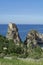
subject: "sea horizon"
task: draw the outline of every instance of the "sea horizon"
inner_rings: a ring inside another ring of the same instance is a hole
[[[42,25],[36,24],[38,25],[34,24],[36,25],[32,24],[16,24],[17,26],[20,37],[22,40],[23,42],[26,38],[26,37],[30,30],[34,30],[38,31],[38,32],[43,34],[43,23]],[[8,29],[8,24],[0,24],[0,35],[6,36]]]

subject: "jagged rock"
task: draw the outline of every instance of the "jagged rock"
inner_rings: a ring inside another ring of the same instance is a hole
[[[25,46],[26,44],[28,48],[30,43],[31,43],[35,46],[37,46],[38,43],[42,48],[41,44],[43,44],[43,34],[38,33],[36,30],[31,30],[27,35],[26,40],[24,42]]]
[[[21,41],[18,31],[18,30],[17,26],[13,23],[9,23],[8,27],[8,31],[6,37],[6,38],[11,39],[12,39],[15,41],[13,42],[17,44],[18,42],[18,45]]]

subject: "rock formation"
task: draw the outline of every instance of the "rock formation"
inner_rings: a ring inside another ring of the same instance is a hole
[[[17,26],[13,23],[9,23],[8,27],[8,31],[6,37],[6,38],[11,39],[15,40],[14,41],[14,43],[19,44],[21,41],[18,31],[18,30]]]
[[[43,45],[43,34],[38,33],[36,30],[31,30],[27,35],[26,40],[24,42],[25,46],[26,44],[28,48],[29,46],[30,42],[31,43],[35,46],[38,44],[39,45]],[[41,46],[41,47],[42,47],[43,46]]]

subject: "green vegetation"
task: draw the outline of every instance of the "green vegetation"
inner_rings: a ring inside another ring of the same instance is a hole
[[[10,60],[6,59],[0,59],[0,65],[43,65],[43,60],[41,58],[38,62],[38,60],[27,60],[29,61],[25,60],[21,60],[15,59]]]
[[[42,48],[41,50],[40,46],[36,45],[35,47],[33,44],[30,44],[29,47],[28,57],[35,58],[36,59],[41,58],[42,52]],[[33,46],[34,46],[34,47],[33,48]]]
[[[19,46],[15,44],[13,40],[9,40],[5,37],[0,35],[0,53],[2,56],[3,57],[2,53],[6,55],[9,54],[9,55],[12,54],[12,55],[15,54],[13,55],[17,54],[15,55],[22,54],[24,52],[23,47],[20,45],[22,45],[21,42]]]
[[[23,58],[27,58],[25,57],[38,59],[42,57],[43,57],[43,52],[39,45],[34,46],[32,41],[29,45],[29,47],[26,46],[28,45],[24,45],[24,47],[22,43],[21,42],[19,46],[15,44],[13,40],[9,40],[5,37],[0,35],[0,57],[3,57],[7,55],[11,56],[15,56]]]

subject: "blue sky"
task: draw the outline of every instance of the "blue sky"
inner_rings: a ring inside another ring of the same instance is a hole
[[[0,24],[6,24],[10,22],[12,22],[18,24],[43,24],[43,0],[0,0]]]

